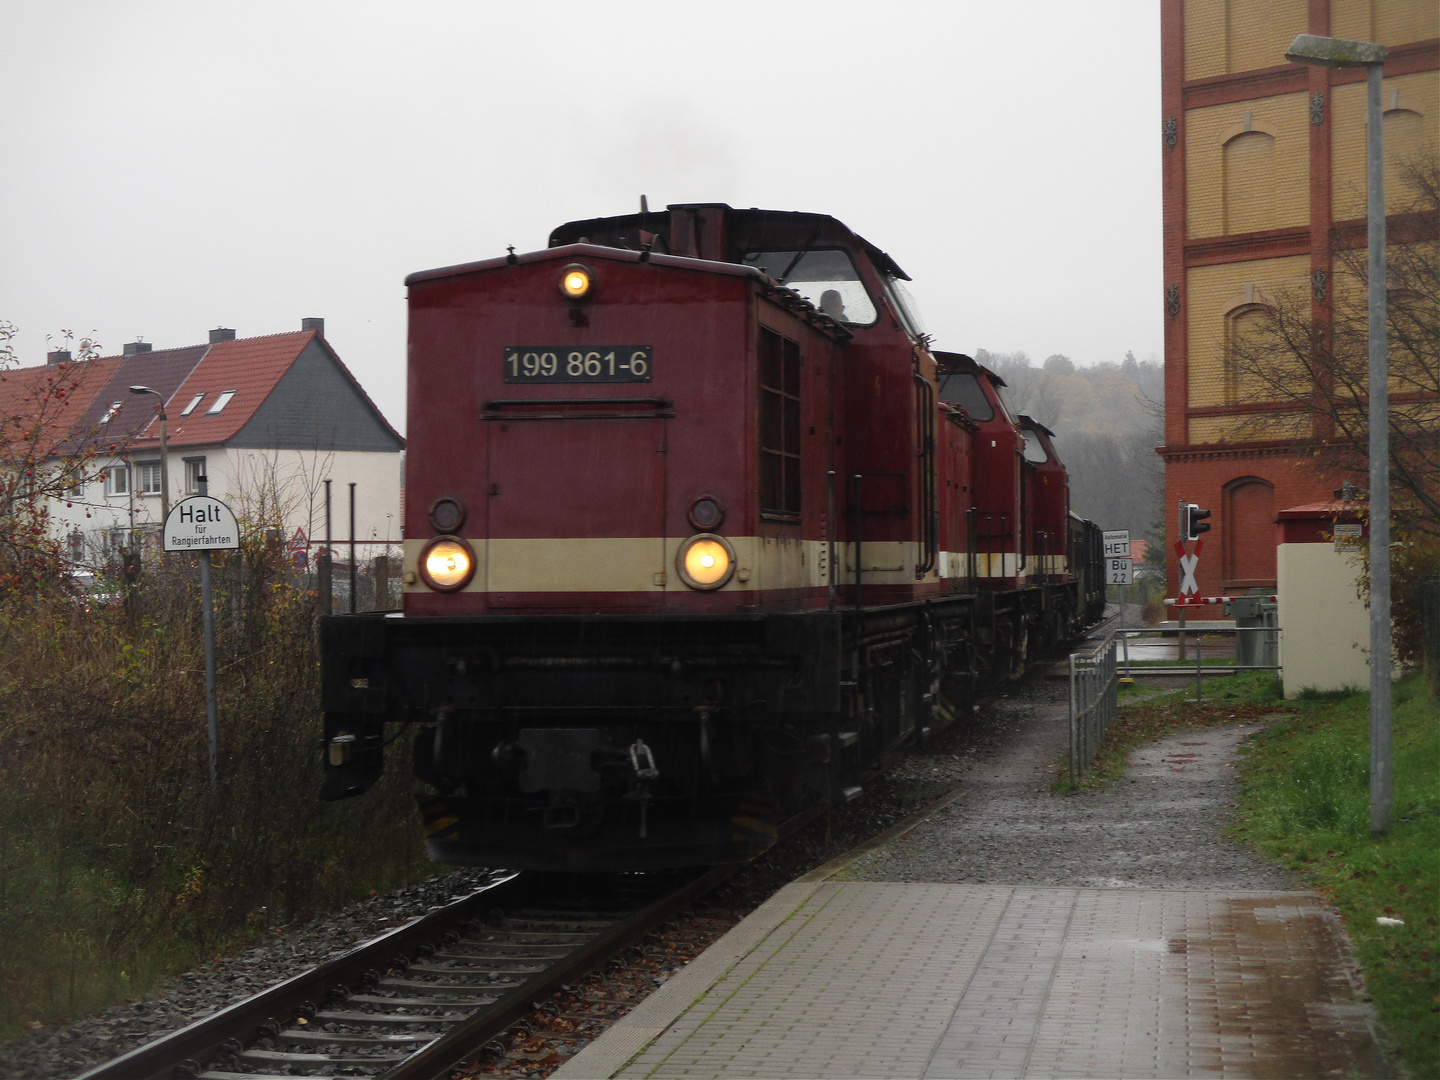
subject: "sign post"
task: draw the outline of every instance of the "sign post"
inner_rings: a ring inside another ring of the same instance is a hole
[[[163,551],[190,551],[199,553],[205,650],[207,723],[209,743],[209,775],[212,800],[218,796],[218,719],[214,638],[213,599],[210,553],[216,550],[236,550],[239,546],[237,521],[227,505],[207,495],[208,477],[198,478],[201,494],[183,500],[172,508],[165,520],[162,541]]]
[[[1122,646],[1128,681],[1129,659],[1125,620],[1126,588],[1133,580],[1130,542],[1128,530],[1103,530],[1102,535],[1103,551],[1107,567],[1107,583],[1120,586],[1119,627],[1121,632]]]

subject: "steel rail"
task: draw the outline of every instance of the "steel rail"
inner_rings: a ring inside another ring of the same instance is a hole
[[[571,983],[616,954],[695,899],[727,880],[739,869],[734,863],[716,867],[604,931],[600,936],[548,968],[536,978],[510,992],[379,1076],[379,1080],[430,1080],[447,1076],[544,999],[566,984]]]
[[[442,937],[446,931],[478,910],[508,899],[511,892],[519,892],[518,874],[512,873],[462,898],[417,918],[315,968],[217,1011],[212,1015],[156,1039],[81,1074],[76,1080],[145,1080],[173,1075],[175,1069],[188,1060],[203,1061],[215,1055],[229,1039],[252,1042],[266,1023],[287,1019],[308,1003],[319,1003],[336,984],[350,985],[359,982],[368,970],[386,968],[397,954],[407,954]]]

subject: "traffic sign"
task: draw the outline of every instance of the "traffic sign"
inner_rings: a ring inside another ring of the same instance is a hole
[[[1117,585],[1128,585],[1132,583],[1132,569],[1133,563],[1130,558],[1107,558],[1108,584]]]
[[[1130,559],[1130,539],[1128,530],[1104,530],[1102,536],[1104,557],[1108,559],[1123,558]]]
[[[288,550],[293,552],[300,551],[304,551],[308,549],[309,543],[305,533],[303,527],[297,527],[294,535],[291,539],[288,545]]]
[[[164,525],[161,547],[166,551],[201,551],[234,550],[239,548],[238,524],[231,509],[219,500],[203,494],[184,499],[172,507]]]

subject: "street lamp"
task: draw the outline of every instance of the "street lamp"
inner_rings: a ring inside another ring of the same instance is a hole
[[[1370,832],[1387,833],[1391,827],[1393,792],[1391,740],[1391,613],[1388,458],[1388,368],[1386,346],[1386,234],[1383,165],[1382,68],[1388,50],[1381,44],[1299,34],[1285,54],[1289,61],[1328,67],[1366,67],[1366,149],[1368,256],[1368,326],[1370,577]]]
[[[151,394],[159,398],[158,413],[160,429],[162,524],[168,519],[170,490],[168,480],[168,449],[166,423],[165,398],[160,392],[147,386],[133,385],[128,388],[130,393],[138,395]]]

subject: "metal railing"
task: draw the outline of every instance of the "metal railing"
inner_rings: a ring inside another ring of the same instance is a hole
[[[1129,645],[1132,638],[1153,638],[1156,632],[1150,629],[1113,629],[1093,651],[1069,655],[1070,782],[1076,784],[1089,768],[1117,714],[1118,691],[1121,680],[1132,681],[1135,675],[1196,675],[1196,705],[1203,703],[1203,677],[1251,671],[1272,671],[1278,675],[1283,668],[1279,660],[1279,626],[1254,627],[1229,627],[1163,632],[1156,642],[1167,644],[1174,637],[1179,655],[1184,656],[1183,637],[1192,636],[1195,661],[1194,665],[1155,665],[1130,659]],[[1221,634],[1236,635],[1238,652],[1252,652],[1263,662],[1247,663],[1209,656],[1224,662],[1207,664],[1201,648],[1201,637]],[[1257,649],[1240,650],[1240,635],[1263,634]]]
[[[1069,658],[1069,687],[1070,783],[1075,784],[1091,764],[1117,711],[1119,676],[1117,662],[1118,632],[1112,631],[1096,649],[1088,654],[1072,653]]]

